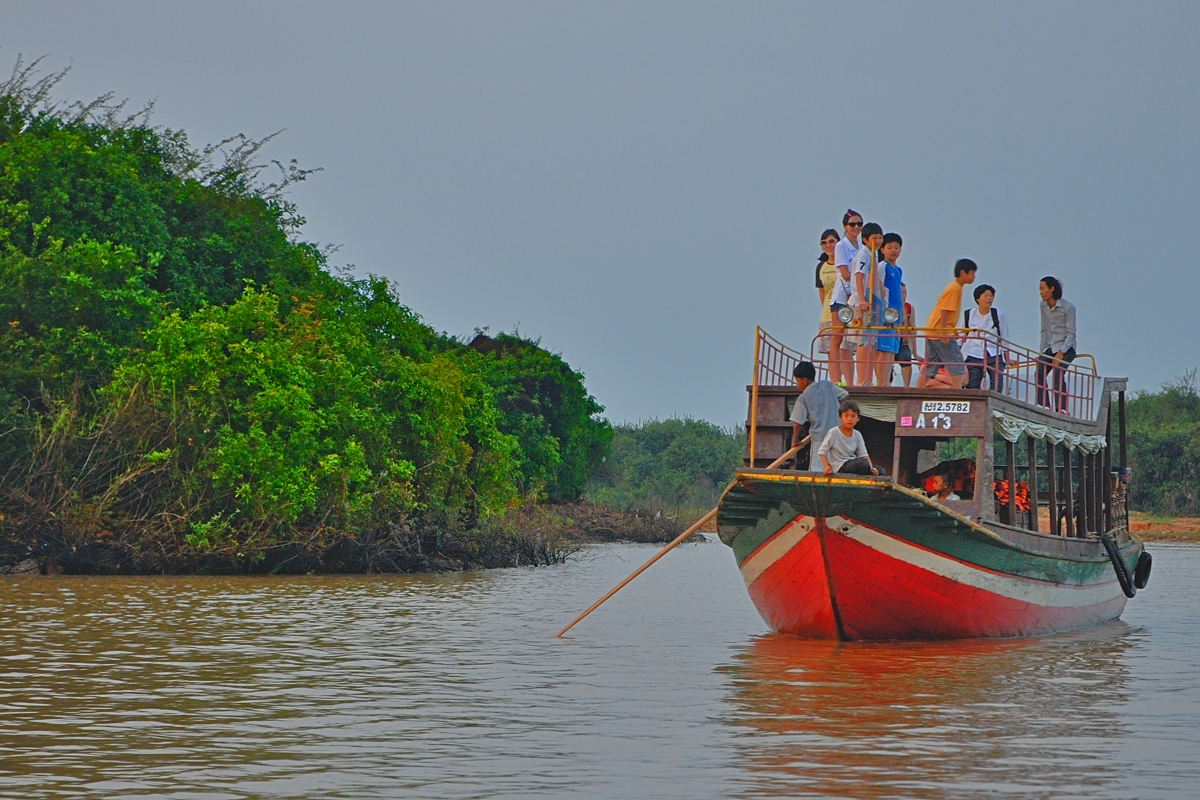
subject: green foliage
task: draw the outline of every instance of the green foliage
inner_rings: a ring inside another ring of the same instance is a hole
[[[1127,403],[1131,504],[1133,508],[1160,514],[1190,516],[1200,515],[1200,395],[1196,387],[1196,374],[1194,370],[1173,381],[1163,385],[1159,392],[1139,393]]]
[[[395,551],[398,531],[426,528],[468,530],[528,498],[576,498],[608,449],[611,431],[578,374],[560,357],[516,336],[497,336],[494,349],[471,346],[433,330],[401,303],[385,279],[335,277],[317,248],[294,239],[302,219],[282,191],[309,172],[283,164],[276,183],[264,183],[257,153],[266,141],[239,137],[196,151],[182,132],[150,128],[141,114],[122,119],[107,99],[60,109],[46,99],[61,73],[36,81],[20,62],[13,78],[0,85],[0,431],[0,563],[54,546],[68,559],[117,543],[143,568],[164,569],[205,560],[221,569],[254,569],[275,547],[320,554],[347,542],[363,550],[383,536]],[[25,520],[22,534],[3,533],[13,519]]]
[[[523,491],[539,495],[544,494],[551,500],[574,500],[581,496],[589,476],[598,468],[612,441],[612,430],[608,423],[596,416],[604,410],[585,390],[582,373],[574,372],[562,358],[539,347],[538,343],[505,334],[493,338],[478,332],[469,348],[479,355],[473,362],[480,375],[495,391],[501,415],[500,429],[516,437],[520,447],[519,466]]]
[[[715,505],[720,493],[742,463],[745,445],[744,430],[727,430],[706,421],[673,418],[614,427],[611,456],[588,486],[588,496],[597,502],[623,507],[638,506],[658,510],[706,511]]]

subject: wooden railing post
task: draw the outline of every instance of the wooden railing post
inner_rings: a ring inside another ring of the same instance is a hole
[[[1008,515],[1007,524],[1016,526],[1016,506],[1015,491],[1016,477],[1015,454],[1015,444],[1006,440],[1006,457],[1007,461],[1006,474],[1006,478],[1008,486]]]
[[[1038,497],[1038,489],[1036,457],[1036,447],[1034,438],[1026,433],[1027,445],[1028,469],[1028,490],[1030,510],[1029,529],[1036,532],[1039,528],[1038,519],[1039,506]]]
[[[1060,535],[1057,485],[1059,478],[1056,466],[1056,457],[1057,445],[1046,438],[1047,481],[1048,485],[1049,532],[1054,535]]]
[[[1063,516],[1067,518],[1067,536],[1075,537],[1075,478],[1073,474],[1075,470],[1075,451],[1063,446],[1062,460],[1063,482],[1062,481]]]
[[[754,351],[754,371],[752,385],[752,391],[750,415],[749,446],[749,466],[754,469],[756,456],[756,432],[758,397],[758,391],[760,359],[761,328],[756,325]]]

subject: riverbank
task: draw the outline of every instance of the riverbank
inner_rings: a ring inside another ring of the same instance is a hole
[[[1130,512],[1130,529],[1145,541],[1186,542],[1200,542],[1200,517],[1173,517],[1159,516],[1141,512]]]
[[[156,547],[137,531],[83,530],[55,520],[0,514],[0,574],[354,574],[442,572],[562,563],[588,544],[608,542],[665,543],[676,537],[698,515],[668,514],[635,508],[619,509],[585,500],[567,503],[526,505],[468,527],[448,516],[426,518],[417,522],[401,522],[359,535],[324,532],[307,540],[270,545],[245,542],[221,548]]]

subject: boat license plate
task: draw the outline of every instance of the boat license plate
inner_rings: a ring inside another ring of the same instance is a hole
[[[971,401],[922,401],[921,408],[921,413],[950,414],[966,414],[970,413]]]

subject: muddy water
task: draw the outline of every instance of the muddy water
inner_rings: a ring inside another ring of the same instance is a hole
[[[1200,546],[1156,546],[1153,582],[1127,609],[1123,621],[1084,633],[1024,641],[838,646],[765,635],[724,546],[711,543],[682,547],[560,641],[551,634],[652,551],[639,546],[603,546],[581,561],[560,567],[437,577],[0,579],[0,797],[754,797],[812,795],[871,797],[1196,797],[1200,792],[1200,632],[1195,587],[1200,585]]]

